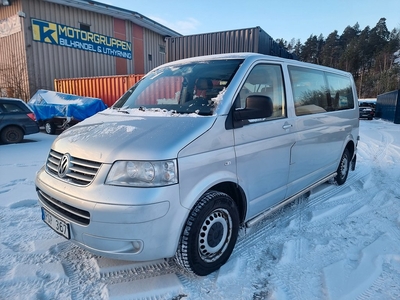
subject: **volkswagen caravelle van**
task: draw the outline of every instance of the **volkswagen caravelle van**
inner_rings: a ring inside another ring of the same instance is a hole
[[[199,57],[168,63],[153,70],[129,90],[112,107],[64,131],[52,144],[46,163],[37,174],[36,184],[43,221],[61,235],[95,254],[117,259],[140,261],[174,257],[181,266],[196,275],[206,275],[220,268],[229,258],[235,245],[240,227],[252,226],[270,212],[327,181],[344,184],[350,169],[354,170],[359,129],[357,98],[352,76],[348,73],[325,67],[253,53],[239,53]]]

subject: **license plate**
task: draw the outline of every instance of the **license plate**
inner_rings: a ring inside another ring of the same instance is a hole
[[[65,238],[70,239],[70,231],[69,224],[61,220],[53,215],[43,208],[41,208],[42,210],[42,220],[58,233],[65,237]]]

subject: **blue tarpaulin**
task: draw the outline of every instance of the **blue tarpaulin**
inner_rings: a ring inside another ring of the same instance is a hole
[[[38,121],[48,120],[54,118],[72,118],[76,120],[81,121],[107,108],[101,99],[97,98],[85,97],[46,90],[38,90],[29,101],[28,104],[34,112]]]

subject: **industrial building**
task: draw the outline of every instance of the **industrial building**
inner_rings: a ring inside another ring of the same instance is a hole
[[[39,89],[48,89],[52,91],[54,79],[84,77],[105,76],[125,74],[143,74],[157,66],[166,62],[166,39],[170,37],[180,37],[180,34],[146,17],[142,14],[94,1],[82,0],[0,0],[0,95],[21,98],[27,100]]]

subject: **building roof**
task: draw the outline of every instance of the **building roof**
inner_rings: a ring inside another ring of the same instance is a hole
[[[138,25],[148,29],[166,37],[177,37],[182,35],[175,31],[170,29],[139,13],[107,4],[89,0],[42,0],[45,1],[55,3],[84,10],[95,12],[101,14],[112,16],[117,18],[130,21]]]

